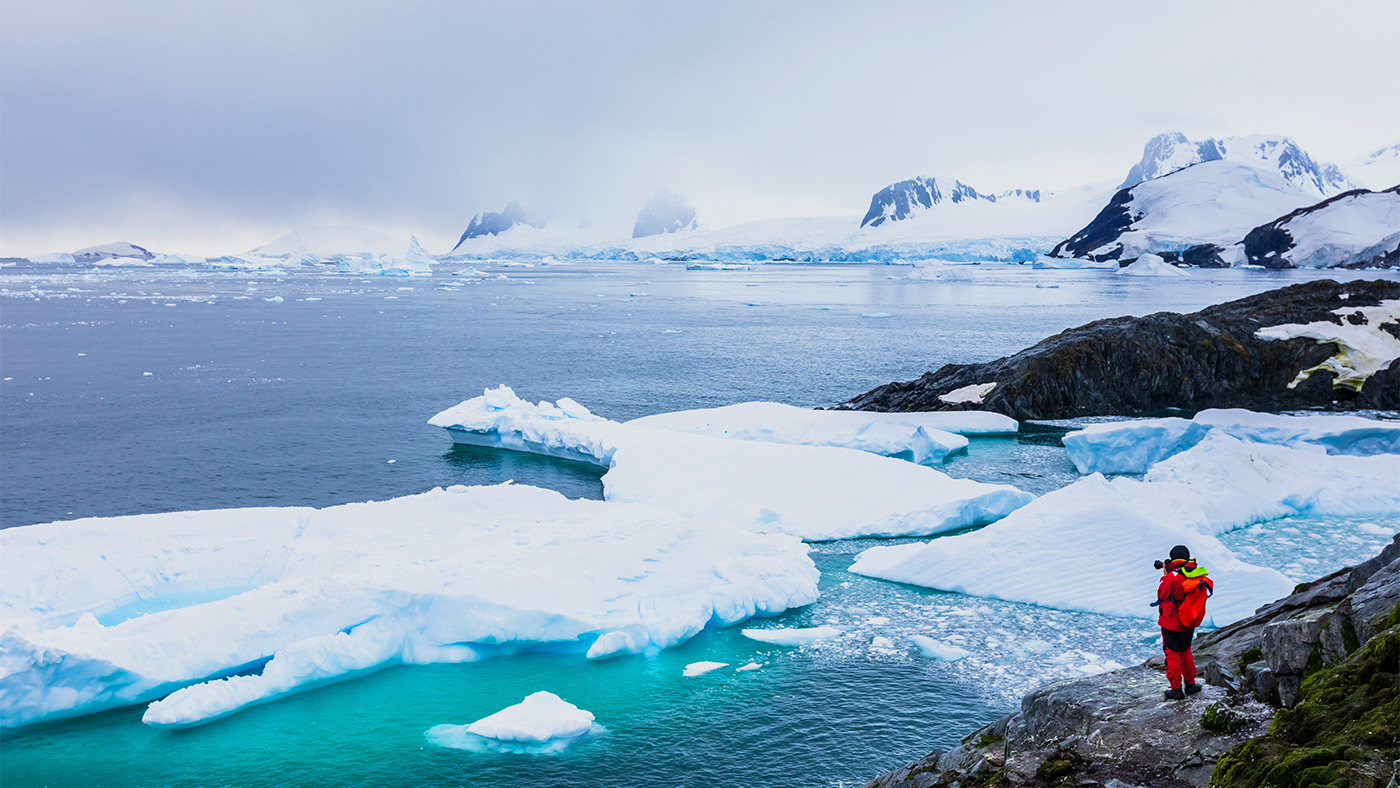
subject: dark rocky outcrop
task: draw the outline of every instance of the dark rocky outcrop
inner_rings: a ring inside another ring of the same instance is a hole
[[[1229,264],[1222,258],[1220,253],[1225,249],[1219,245],[1206,243],[1194,245],[1182,251],[1181,257],[1184,264],[1201,268],[1229,268]]]
[[[1246,258],[1250,264],[1275,269],[1302,267],[1389,268],[1400,266],[1400,228],[1383,221],[1367,223],[1364,217],[1353,216],[1345,217],[1338,216],[1360,207],[1362,202],[1388,200],[1392,206],[1400,206],[1400,185],[1378,192],[1362,189],[1352,190],[1295,211],[1251,230],[1242,241]],[[1300,239],[1293,236],[1304,231],[1296,228],[1303,220],[1320,214],[1333,215],[1331,222],[1348,228],[1348,236],[1362,235],[1366,247],[1348,255],[1339,250],[1328,250],[1336,259],[1298,260],[1293,252]],[[1368,228],[1371,235],[1365,237]]]
[[[1141,317],[1125,317],[1100,320],[1057,334],[1020,353],[983,364],[949,364],[914,381],[891,383],[855,397],[837,408],[880,411],[993,410],[1020,420],[1069,418],[1096,415],[1145,415],[1167,411],[1231,407],[1271,410],[1310,408],[1343,409],[1400,409],[1400,359],[1366,381],[1359,391],[1333,387],[1334,374],[1320,371],[1290,389],[1300,370],[1312,368],[1337,353],[1335,345],[1307,339],[1280,340],[1259,338],[1255,332],[1266,326],[1324,321],[1343,324],[1335,309],[1377,305],[1383,300],[1400,299],[1400,283],[1392,281],[1358,281],[1342,284],[1328,279],[1271,291],[1188,314],[1164,312]],[[939,398],[961,388],[996,383],[980,402],[947,402]],[[1400,328],[1387,323],[1380,327],[1392,333]]]
[[[1086,257],[1091,251],[1112,243],[1131,228],[1132,224],[1137,218],[1129,210],[1133,195],[1130,188],[1119,190],[1087,226],[1070,238],[1055,246],[1050,255],[1054,257]],[[1114,246],[1111,251],[1101,255],[1093,255],[1088,258],[1099,262],[1120,257],[1123,251],[1121,246]]]
[[[658,189],[657,193],[647,203],[639,213],[634,228],[632,238],[640,238],[696,228],[696,211],[685,203],[683,196],[670,193],[664,189]]]
[[[469,239],[487,235],[495,235],[508,230],[517,225],[524,225],[535,226],[529,221],[523,208],[516,201],[510,201],[500,213],[481,212],[474,216],[459,240],[458,246]]]
[[[1199,638],[1194,651],[1206,685],[1201,693],[1183,701],[1163,701],[1162,659],[1098,676],[1046,684],[1024,697],[1020,710],[972,733],[949,752],[937,752],[874,779],[867,788],[969,788],[973,786],[1102,786],[1109,788],[1258,784],[1266,776],[1270,785],[1332,785],[1383,788],[1400,756],[1400,666],[1400,539],[1399,535],[1377,558],[1298,587],[1293,594],[1259,610],[1254,616]],[[1287,780],[1290,768],[1298,776],[1320,763],[1332,771],[1327,779]]]

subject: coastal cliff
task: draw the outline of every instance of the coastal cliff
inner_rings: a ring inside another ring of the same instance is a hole
[[[1400,753],[1400,538],[1398,534],[1379,556],[1296,588],[1293,594],[1264,607],[1250,617],[1199,637],[1193,648],[1204,691],[1183,701],[1164,701],[1165,681],[1161,656],[1134,667],[1090,677],[1044,684],[1023,698],[1020,710],[972,733],[947,752],[938,751],[873,779],[866,788],[971,788],[975,786],[1103,786],[1107,788],[1200,788],[1206,786],[1327,786],[1331,788],[1396,788]]]
[[[981,364],[948,364],[913,381],[889,383],[836,406],[841,409],[883,411],[992,410],[1020,420],[1072,418],[1086,416],[1156,414],[1173,409],[1189,410],[1240,407],[1256,410],[1400,408],[1400,282],[1388,280],[1340,282],[1321,280],[1274,290],[1188,314],[1164,313],[1100,320],[1062,332],[1012,356]],[[1351,369],[1360,347],[1373,348],[1366,372]]]

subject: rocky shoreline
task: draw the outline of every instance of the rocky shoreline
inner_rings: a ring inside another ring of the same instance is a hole
[[[1396,788],[1400,755],[1400,538],[1398,534],[1379,556],[1296,588],[1293,594],[1263,608],[1250,617],[1199,637],[1194,651],[1205,689],[1184,701],[1163,701],[1163,659],[1159,655],[1141,665],[1087,678],[1049,683],[1024,696],[1020,710],[972,733],[951,751],[937,751],[874,779],[865,788],[971,788],[975,786],[1103,786],[1107,788],[1200,788],[1204,786],[1335,786],[1339,788]]]
[[[1019,420],[1056,419],[1105,415],[1159,415],[1170,411],[1236,407],[1270,411],[1298,409],[1400,409],[1400,358],[1394,358],[1354,389],[1335,368],[1351,351],[1338,342],[1301,337],[1277,339],[1258,336],[1262,328],[1327,322],[1345,333],[1364,326],[1400,341],[1400,315],[1360,311],[1400,299],[1400,283],[1392,280],[1355,281],[1344,284],[1328,279],[1286,287],[1186,314],[1163,312],[1145,316],[1104,319],[1057,334],[1020,353],[983,364],[948,364],[913,381],[886,384],[836,406],[841,409],[883,411],[993,410]],[[1320,367],[1319,371],[1300,380],[1300,372]]]

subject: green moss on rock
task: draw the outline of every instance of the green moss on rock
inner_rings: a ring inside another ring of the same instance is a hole
[[[1267,735],[1234,747],[1218,759],[1211,781],[1211,786],[1242,786],[1246,788],[1377,788],[1386,784],[1377,771],[1379,763],[1387,766],[1400,758],[1400,661],[1400,631],[1386,631],[1371,640],[1353,659],[1339,666],[1316,670],[1303,682],[1297,707],[1278,711]]]

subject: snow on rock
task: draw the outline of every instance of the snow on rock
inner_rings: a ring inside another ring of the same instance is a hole
[[[1193,528],[1204,519],[1199,511],[1191,512],[1190,501],[1176,501],[1170,487],[1123,478],[1110,481],[1097,473],[1046,495],[997,522],[973,532],[920,543],[874,547],[860,553],[850,571],[868,576],[966,594],[1067,609],[1155,620],[1156,587],[1161,573],[1152,567],[1175,544],[1187,545],[1216,582],[1216,592],[1207,608],[1206,626],[1220,626],[1251,614],[1258,607],[1291,592],[1294,583],[1277,570],[1245,564],[1214,537]]]
[[[556,753],[586,736],[601,733],[604,729],[596,723],[594,715],[547,691],[539,691],[528,696],[521,702],[467,725],[438,725],[428,730],[425,735],[429,742],[442,747],[480,751],[520,752],[534,754]]]
[[[939,396],[940,401],[950,404],[959,404],[964,403],[981,404],[986,396],[996,387],[997,383],[994,381],[985,383],[973,384],[955,389]]]
[[[1340,325],[1328,321],[1270,326],[1257,330],[1256,336],[1267,339],[1309,338],[1336,345],[1338,353],[1317,366],[1300,371],[1288,387],[1292,389],[1316,372],[1326,370],[1335,373],[1332,389],[1360,390],[1368,378],[1386,368],[1400,356],[1400,338],[1385,329],[1385,325],[1400,326],[1400,300],[1385,300],[1375,307],[1345,307],[1332,311],[1343,318]]]
[[[602,480],[608,501],[646,503],[686,514],[718,519],[751,531],[788,533],[812,540],[875,536],[928,535],[995,520],[1032,500],[1033,496],[1014,487],[956,479],[926,466],[844,448],[780,444],[718,438],[620,423],[598,417],[571,399],[533,405],[518,398],[510,388],[502,386],[437,414],[428,423],[446,428],[455,442],[516,450],[590,462],[609,468]]]
[[[959,413],[891,413],[813,410],[773,402],[750,402],[716,408],[664,413],[628,421],[630,425],[712,436],[773,443],[844,447],[881,455],[899,457],[919,463],[939,462],[950,454],[968,448],[968,438],[935,425],[973,426],[979,415],[995,417],[981,420],[998,434],[1015,434],[1018,424],[999,414],[970,414],[973,418],[958,420]]]
[[[1343,415],[1278,415],[1238,409],[1211,409],[1199,412],[1193,420],[1178,418],[1147,419],[1095,424],[1065,435],[1062,440],[1070,458],[1080,473],[1146,473],[1153,465],[1194,446],[1213,430],[1247,441],[1299,448],[1319,447],[1330,454],[1365,455],[1400,452],[1400,423]]]
[[[1352,191],[1295,211],[1255,228],[1244,236],[1242,244],[1248,263],[1273,269],[1290,268],[1327,268],[1394,267],[1400,264],[1400,184],[1383,191]]]
[[[934,660],[951,662],[965,658],[971,655],[970,651],[954,645],[940,641],[932,637],[921,635],[912,635],[908,638],[916,645],[924,656]]]
[[[673,194],[662,188],[648,201],[638,214],[631,237],[635,239],[678,232],[682,230],[694,230],[697,226],[696,211],[687,204],[682,195]]]
[[[744,629],[740,632],[746,637],[756,641],[783,646],[798,646],[843,635],[845,631],[829,626],[820,626],[809,628]]]
[[[1315,161],[1290,138],[1261,135],[1251,135],[1219,139],[1209,138],[1199,142],[1190,141],[1180,132],[1167,132],[1156,136],[1145,145],[1142,159],[1130,169],[1128,176],[1119,188],[1129,188],[1141,182],[1166,175],[1199,163],[1223,160],[1237,162],[1276,173],[1294,187],[1319,197],[1327,197],[1356,187],[1335,165]]]
[[[693,677],[702,675],[727,666],[729,663],[710,661],[702,661],[688,664],[687,664],[681,674],[686,677]]]
[[[197,725],[293,692],[391,665],[466,661],[548,642],[582,650],[606,637],[608,650],[652,651],[681,643],[712,622],[725,625],[811,603],[817,598],[818,573],[799,540],[645,506],[567,499],[555,492],[521,485],[455,487],[392,500],[330,507],[242,509],[90,519],[4,529],[0,539],[0,725],[13,726],[153,700],[142,720],[159,728]]]
[[[1120,268],[1116,273],[1117,275],[1134,276],[1168,276],[1177,277],[1190,276],[1187,272],[1165,262],[1164,258],[1154,254],[1145,254],[1138,257],[1136,261],[1125,267]]]
[[[1094,424],[1065,435],[1062,440],[1069,457],[1080,473],[1133,474],[1145,473],[1152,465],[1199,443],[1209,431],[1210,427],[1180,418],[1161,418]]]

